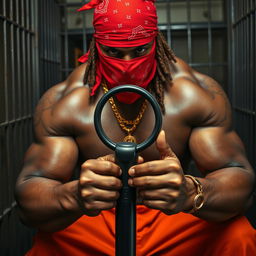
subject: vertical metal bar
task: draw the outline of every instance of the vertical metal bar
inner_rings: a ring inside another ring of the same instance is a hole
[[[252,0],[252,7],[253,13],[252,17],[253,21],[253,26],[252,30],[253,36],[253,44],[255,47],[256,43],[256,5],[255,1]],[[253,91],[253,95],[256,95],[256,90],[254,85],[256,84],[256,50],[254,46],[253,49],[253,56],[252,54],[253,62],[253,67],[252,71],[253,75],[253,80],[252,85]],[[253,138],[256,138],[256,116],[254,116],[254,127],[253,132],[254,130],[254,134]],[[256,113],[256,104],[254,99],[253,104],[253,108]],[[254,157],[254,167],[256,170],[256,161]],[[256,148],[254,147],[254,154],[253,154],[255,157],[256,153]]]
[[[9,181],[11,180],[10,173],[12,169],[10,155],[11,157],[12,153],[10,149],[10,147],[11,127],[9,124],[7,127],[6,125],[6,147],[7,157],[7,161],[6,178],[5,176],[6,184],[6,191],[5,189],[7,196],[7,203],[6,207],[9,206],[11,200],[10,195],[10,190]],[[7,214],[6,218],[6,222],[7,228],[6,230],[10,230],[10,221]],[[9,246],[9,242],[7,238],[6,243],[7,247]]]
[[[86,20],[85,14],[86,16],[85,12],[82,12],[82,17],[83,23],[82,28],[83,44],[83,53],[86,53],[87,51],[87,36],[86,31],[87,27]]]
[[[65,67],[64,65],[65,69],[64,73],[66,78],[68,74],[69,62],[69,51],[68,34],[67,17],[67,1],[65,0],[64,3],[65,1],[64,12],[64,20],[65,18],[64,33],[65,33],[64,40],[65,44],[64,49],[65,53],[64,51],[65,61],[64,59]]]
[[[30,33],[27,33],[27,71],[28,69],[27,76],[27,89],[28,87],[27,94],[27,105],[28,110],[27,114],[28,116],[31,112],[31,101],[32,95],[31,90],[32,84],[31,77],[31,73],[33,72],[32,68],[31,55],[32,47],[31,42],[31,38],[34,36]],[[29,31],[30,25],[30,17],[31,19],[30,13],[29,0],[26,0],[27,16],[27,27]]]
[[[14,40],[14,34],[13,11],[13,0],[9,0],[10,10],[9,8],[10,14],[10,21],[9,25],[10,35],[10,39],[9,43],[10,51],[9,68],[8,75],[9,83],[10,81],[9,87],[11,98],[11,106],[12,112],[9,120],[11,120],[11,121],[16,119],[16,106],[15,102],[16,98],[15,88],[14,75]],[[7,185],[8,187],[7,192],[9,196],[8,197],[8,206],[10,206],[13,200],[13,179],[14,181],[15,160],[13,156],[13,144],[14,128],[14,124],[12,124],[8,126],[8,139],[9,141],[7,142],[8,146],[8,160],[9,164],[7,180]],[[15,233],[14,229],[14,225],[10,215],[8,214],[7,219],[8,217],[8,229],[11,234]],[[12,245],[11,244],[9,239],[7,242],[8,246]],[[13,241],[15,241],[15,237],[13,237]]]
[[[5,148],[4,137],[5,139],[4,132],[4,127],[1,126],[0,129],[0,138],[1,136],[0,144],[1,148],[0,155],[0,170],[2,170],[0,173],[0,180],[4,180],[5,178],[5,159],[6,161],[5,152],[4,150]],[[6,198],[5,197],[4,183],[0,188],[1,199],[0,204],[0,211],[2,212],[4,208]],[[0,237],[0,241],[2,241],[4,240],[4,236],[3,225],[2,227],[3,222],[1,222]],[[1,26],[1,22],[0,20],[0,24]]]
[[[23,104],[22,105],[21,112],[23,116],[26,115],[25,98],[26,90],[24,86],[26,82],[25,79],[25,75],[26,71],[25,66],[25,32],[24,30],[20,30],[21,38],[21,42],[20,46],[21,52],[20,59],[21,57],[21,82],[22,86],[21,95]],[[22,27],[24,24],[24,16],[22,12],[24,10],[24,6],[23,1],[20,1],[20,16],[21,18],[20,23]]]
[[[4,209],[10,211],[1,218],[1,227],[0,231],[1,239],[4,238],[4,252],[1,250],[4,255],[21,255],[24,251],[20,251],[18,222],[15,212],[11,210],[12,208],[14,183],[16,179],[21,159],[21,151],[24,151],[25,138],[21,136],[23,123],[22,118],[26,118],[26,111],[22,111],[25,103],[31,100],[29,96],[26,101],[26,90],[30,95],[30,90],[32,86],[32,79],[24,75],[34,73],[33,70],[36,65],[32,65],[30,60],[32,55],[31,48],[32,48],[31,41],[32,37],[36,37],[31,33],[30,24],[30,18],[29,5],[31,0],[2,0],[1,5],[2,9],[1,14],[0,26],[1,30],[1,70],[3,85],[2,89],[5,99],[3,110],[5,112],[1,118],[0,128],[1,138],[0,142],[1,144],[1,177],[3,176],[5,181],[1,187],[2,197],[0,201],[1,205],[1,215]],[[5,237],[1,236],[5,231]],[[27,107],[29,112],[32,109]]]
[[[6,29],[7,23],[6,25],[6,20],[7,19],[3,20],[3,36],[4,40],[3,47],[3,55],[4,59],[3,64],[4,62],[3,70],[4,68],[4,86],[5,100],[6,98],[5,105],[5,123],[8,119],[9,105],[8,91],[7,76],[7,47],[6,38],[7,36]],[[7,193],[3,193],[4,196],[3,201],[2,210],[7,206],[8,202],[8,198],[6,194]],[[8,173],[7,164],[5,164],[4,169],[3,167],[4,177],[9,174]],[[6,1],[4,0],[3,5],[4,13],[5,18],[6,16]],[[4,152],[8,152],[5,150],[6,144],[6,137],[7,136],[3,137],[4,141],[3,146],[4,144]],[[5,159],[5,163],[8,163],[7,162],[7,156]],[[5,192],[5,183],[3,187],[3,188]],[[6,131],[4,131],[4,134],[6,134]]]
[[[186,0],[187,14],[187,21],[188,19],[187,28],[188,45],[188,60],[189,64],[192,64],[192,39],[191,22],[191,5],[190,0]]]
[[[26,71],[30,70],[29,69],[29,53],[30,49],[29,38],[30,34],[25,31],[24,36],[25,34],[25,67]],[[25,115],[28,116],[30,112],[29,105],[30,105],[29,102],[30,98],[29,97],[30,92],[29,94],[29,73],[27,72],[25,74],[26,83],[25,84],[26,91],[25,100],[26,110]],[[28,19],[27,20],[28,13],[27,4],[27,0],[24,0],[25,12],[26,17],[25,18],[25,28],[27,27]]]
[[[43,49],[44,54],[43,55],[43,59],[41,60],[43,68],[43,72],[44,71],[41,75],[42,80],[44,81],[43,86],[41,93],[43,93],[46,89],[46,85],[48,82],[48,72],[47,67],[44,62],[47,58],[48,43],[47,24],[47,3],[48,2],[44,1],[43,7],[44,12],[43,10],[45,21],[42,17],[43,23],[42,22],[43,30],[44,31],[42,36],[43,36],[44,45],[42,51]]]
[[[39,73],[38,66],[38,57],[39,57],[37,53],[38,53],[38,33],[37,31],[37,35],[33,37],[32,44],[32,65],[34,68],[32,74],[31,73],[32,77],[33,84],[31,89],[32,91],[32,100],[31,98],[32,105],[32,109],[33,109],[39,96],[39,89],[40,91],[39,84],[39,80],[38,71]],[[38,1],[31,1],[31,27],[32,31],[35,31],[38,26],[38,15],[39,5]]]
[[[234,74],[233,70],[234,64],[233,66],[234,54],[233,47],[234,37],[232,19],[233,16],[232,1],[230,0],[228,2],[227,0],[225,11],[226,9],[227,16],[228,38],[229,45],[228,46],[228,64],[229,62],[228,69],[228,93],[231,104],[232,106],[234,101],[233,95],[232,86],[234,79]]]
[[[50,11],[49,11],[51,7],[50,6],[50,1],[48,0],[46,0],[46,7],[48,11],[47,12],[47,25],[46,29],[48,37],[47,44],[47,60],[51,60],[51,40],[50,17]],[[47,78],[46,89],[45,87],[46,91],[50,85],[51,77],[51,69],[50,65],[48,65],[47,66]],[[50,64],[50,62],[48,63]]]
[[[19,28],[17,28],[16,31],[16,62],[15,60],[16,66],[16,82],[15,80],[16,85],[17,95],[17,99],[16,104],[18,108],[18,116],[20,119],[21,115],[21,101],[22,103],[21,96],[21,75],[20,77],[21,70],[20,65],[21,67],[20,60],[20,35]],[[20,14],[19,11],[19,7],[18,0],[14,0],[16,1],[16,16],[17,22],[18,24]]]
[[[208,62],[209,74],[212,75],[212,45],[212,31],[211,24],[212,20],[211,15],[211,0],[207,0],[208,17],[207,27],[208,33]]]
[[[49,26],[49,31],[50,35],[49,42],[50,40],[49,56],[50,54],[49,58],[50,62],[49,61],[50,73],[50,80],[48,84],[48,87],[52,85],[53,81],[54,74],[53,71],[53,60],[54,62],[53,56],[53,52],[55,48],[54,49],[53,38],[53,26]],[[53,5],[54,3],[55,2],[47,0],[49,1],[50,10],[49,15],[50,16],[49,18],[50,24],[53,24]]]
[[[169,46],[171,47],[171,10],[170,1],[167,1],[167,41]]]
[[[14,26],[13,22],[12,22],[9,23],[10,29],[10,40],[9,44],[10,48],[10,60],[9,58],[10,66],[9,64],[10,69],[8,73],[9,73],[9,77],[10,87],[11,99],[12,111],[11,118],[14,119],[16,118],[16,108],[15,104],[16,98],[15,92],[14,77],[14,37]],[[13,0],[9,0],[10,8],[10,20],[12,21],[13,19]]]
[[[55,45],[56,49],[61,49],[60,38],[60,14],[59,7],[56,3],[55,6],[55,10],[57,10],[57,13],[55,15],[55,30],[57,33],[55,32]],[[61,76],[60,75],[60,50],[56,50],[55,53],[56,53],[55,58],[56,63],[55,72],[55,77],[57,73],[57,81],[59,82]]]
[[[243,89],[244,87],[243,94],[243,109],[247,109],[246,103],[247,99],[247,78],[246,74],[247,66],[247,51],[246,49],[247,45],[247,41],[246,24],[246,0],[242,0],[243,4],[243,8],[242,19],[245,19],[242,21],[241,19],[242,27],[242,38],[244,39],[243,42],[243,48],[240,49],[244,49],[244,52],[245,54],[240,53],[243,58]],[[244,131],[246,131],[246,129],[244,126]]]
[[[6,19],[4,19],[2,24],[3,26],[3,39],[4,37],[3,44],[3,63],[4,63],[3,67],[4,77],[3,75],[4,80],[3,82],[4,86],[5,100],[6,98],[5,107],[5,117],[2,119],[5,121],[7,120],[8,112],[8,101],[9,99],[7,98],[8,94],[7,87],[7,80],[6,76],[7,72],[6,70],[7,66],[7,59],[6,48],[7,50],[6,43],[6,34],[7,36],[6,29]],[[1,210],[2,212],[8,203],[8,199],[6,193],[6,183],[4,183],[1,190],[3,196],[1,204]],[[6,163],[8,158],[3,155],[3,160],[4,162],[2,171],[2,175],[3,179],[6,179],[6,174],[8,174]],[[4,230],[5,220],[3,220],[1,224],[1,238],[3,242],[3,244],[6,244],[6,237],[4,234]],[[5,136],[1,137],[3,138],[3,152],[6,152],[5,147],[6,147],[5,138],[6,140],[6,135],[5,130],[4,132]],[[6,0],[4,0],[2,4],[3,4],[3,15],[5,18],[6,14]],[[4,127],[3,127],[3,131],[6,128]]]
[[[12,26],[10,22],[6,22],[6,43],[7,41],[6,48],[7,57],[6,62],[6,78],[8,97],[8,114],[7,119],[8,121],[12,119],[13,117],[13,106],[12,87],[12,82],[11,73],[12,75],[11,68],[12,70],[11,63],[12,50],[11,45],[11,26]],[[8,15],[8,19],[10,19],[10,8],[9,3],[10,3],[9,1],[7,6],[6,4],[6,8],[8,5],[8,9],[6,9],[6,18]]]

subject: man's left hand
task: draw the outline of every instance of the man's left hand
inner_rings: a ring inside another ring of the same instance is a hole
[[[131,177],[129,180],[129,185],[137,188],[139,198],[146,207],[160,210],[168,215],[177,213],[184,210],[186,201],[187,201],[188,197],[186,182],[181,165],[179,160],[166,141],[165,132],[161,131],[156,141],[156,147],[160,155],[160,160],[151,161],[136,165],[130,168],[129,173]]]

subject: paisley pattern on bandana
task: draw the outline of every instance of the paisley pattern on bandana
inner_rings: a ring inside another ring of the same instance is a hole
[[[156,8],[153,0],[92,0],[87,4],[86,4],[77,11],[82,11],[95,8],[93,23],[95,31],[94,36],[96,38],[97,42],[108,46],[117,47],[131,47],[146,44],[153,40],[157,34],[158,29],[157,26],[157,21]]]
[[[95,9],[95,13],[97,13],[102,14],[107,13],[108,9],[107,10],[108,6],[110,0],[103,0],[103,2],[98,5],[97,6]]]

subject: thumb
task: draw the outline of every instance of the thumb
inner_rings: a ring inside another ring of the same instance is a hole
[[[170,147],[166,140],[165,131],[163,130],[162,129],[158,136],[156,142],[156,147],[159,152],[160,156],[161,159],[172,158],[177,158],[175,154]]]
[[[105,161],[109,161],[114,163],[115,162],[115,158],[114,154],[111,154],[103,156],[96,158],[99,160]]]

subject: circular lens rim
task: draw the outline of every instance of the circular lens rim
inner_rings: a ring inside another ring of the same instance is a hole
[[[117,144],[110,140],[103,129],[101,122],[101,117],[104,105],[105,105],[109,98],[118,93],[123,92],[131,92],[138,93],[149,101],[153,109],[155,116],[155,124],[151,134],[148,138],[141,143],[136,146],[137,152],[140,152],[146,148],[153,144],[162,128],[162,115],[160,107],[153,95],[143,88],[133,85],[122,85],[111,89],[106,93],[102,97],[97,104],[94,114],[94,121],[95,129],[99,137],[106,146],[113,150],[115,150]]]

